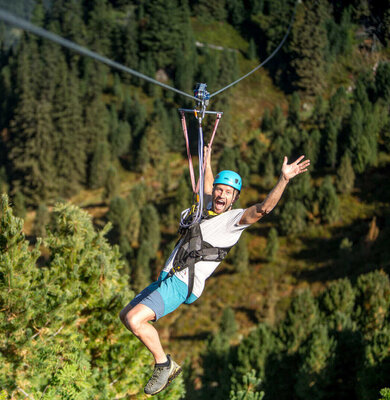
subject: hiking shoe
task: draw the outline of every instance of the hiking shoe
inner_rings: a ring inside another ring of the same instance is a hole
[[[173,379],[179,375],[182,371],[181,367],[168,355],[167,356],[168,360],[171,364],[168,366],[155,366],[152,376],[144,388],[144,392],[149,395],[154,395],[160,392],[164,389],[171,383]]]

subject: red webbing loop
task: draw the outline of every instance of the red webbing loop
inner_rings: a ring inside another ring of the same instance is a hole
[[[192,186],[193,192],[196,193],[195,178],[194,170],[192,160],[189,143],[187,128],[185,116],[185,112],[181,112],[181,121],[185,140],[186,144],[187,154],[188,158],[189,168]]]

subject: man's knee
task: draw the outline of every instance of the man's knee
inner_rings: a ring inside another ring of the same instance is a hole
[[[132,307],[125,307],[120,313],[120,318],[122,322],[126,327],[129,330],[136,336],[139,337],[142,329],[142,324],[148,321],[145,321],[145,316],[143,312],[137,312],[137,310]]]
[[[124,326],[129,330],[131,330],[128,319],[128,315],[131,309],[131,307],[127,306],[120,311],[119,316],[120,319]]]

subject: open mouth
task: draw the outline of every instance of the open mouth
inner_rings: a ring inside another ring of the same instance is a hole
[[[218,210],[220,210],[224,208],[225,206],[225,201],[221,200],[222,199],[217,199],[215,202],[215,208]]]

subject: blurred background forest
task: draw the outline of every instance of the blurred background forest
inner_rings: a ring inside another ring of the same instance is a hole
[[[225,112],[213,146],[213,170],[234,169],[244,177],[239,207],[246,207],[264,198],[277,180],[284,154],[291,160],[303,153],[311,160],[311,171],[293,180],[275,211],[245,232],[239,243],[207,283],[203,296],[190,307],[184,306],[157,323],[165,347],[185,366],[184,376],[156,398],[167,399],[303,399],[389,399],[390,377],[390,173],[390,1],[346,0],[302,1],[298,3],[294,23],[286,43],[267,65],[235,87],[212,99],[209,109]],[[118,313],[136,292],[155,279],[175,243],[180,212],[192,203],[185,149],[177,108],[194,106],[190,100],[118,71],[16,28],[0,23],[0,185],[2,196],[0,218],[0,399],[140,399],[153,362],[148,352],[119,324]],[[14,0],[0,0],[1,8],[153,78],[191,94],[196,82],[207,82],[209,92],[216,91],[255,67],[277,47],[287,30],[295,0]],[[212,118],[206,118],[206,142],[211,132]],[[196,132],[191,122],[193,149],[196,153]]]

